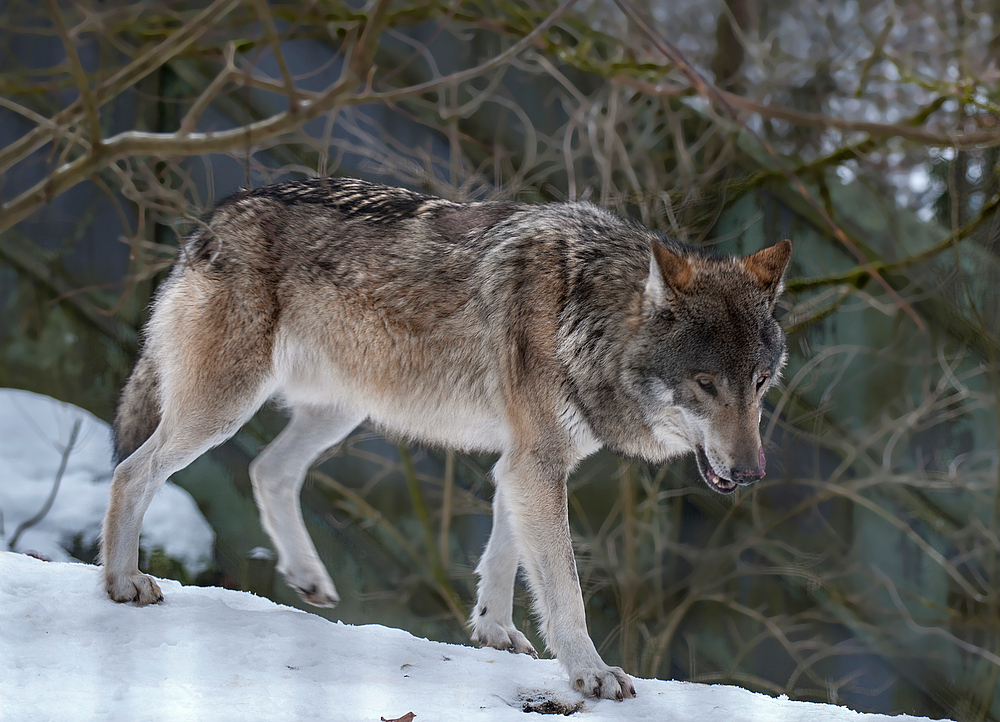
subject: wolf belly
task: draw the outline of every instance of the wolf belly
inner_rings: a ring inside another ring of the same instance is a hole
[[[291,408],[303,405],[349,408],[364,416],[368,423],[389,434],[432,445],[467,451],[499,453],[506,447],[509,434],[499,399],[499,392],[484,375],[471,373],[469,368],[461,369],[437,368],[434,374],[419,374],[415,377],[404,368],[406,364],[400,359],[366,353],[363,340],[349,341],[351,360],[344,362],[345,353],[335,355],[315,346],[311,348],[287,338],[275,346],[276,397]]]

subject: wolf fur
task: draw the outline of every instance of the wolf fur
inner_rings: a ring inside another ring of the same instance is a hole
[[[298,495],[309,465],[363,421],[425,443],[496,453],[493,530],[479,566],[478,600],[471,621],[474,639],[483,645],[536,655],[533,647],[512,623],[512,592],[519,567],[526,573],[546,643],[564,665],[574,686],[585,694],[621,700],[635,691],[624,671],[604,664],[588,634],[568,522],[566,477],[578,462],[601,447],[658,463],[693,450],[705,483],[722,494],[764,476],[764,460],[758,429],[762,395],[778,376],[785,357],[785,338],[773,315],[791,248],[787,240],[745,258],[723,257],[676,241],[589,204],[458,203],[351,179],[323,178],[286,183],[237,194],[221,202],[181,247],[179,261],[156,295],[140,360],[125,388],[115,422],[117,462],[103,534],[104,579],[110,599],[143,605],[163,600],[156,582],[136,567],[141,522],[150,500],[168,476],[235,433],[265,401],[275,398],[292,412],[289,424],[249,466],[254,494],[287,582],[310,604],[332,607],[339,598],[302,522]]]

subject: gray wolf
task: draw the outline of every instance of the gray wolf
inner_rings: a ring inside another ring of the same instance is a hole
[[[363,422],[430,445],[497,453],[492,532],[478,568],[478,599],[471,620],[473,639],[483,645],[536,655],[531,643],[512,624],[512,592],[519,567],[525,571],[545,642],[564,666],[574,687],[587,695],[620,700],[635,693],[630,678],[619,668],[604,664],[588,634],[568,522],[566,477],[578,462],[601,447],[657,463],[691,451],[709,488],[726,494],[765,475],[759,430],[761,399],[784,365],[786,339],[774,315],[792,245],[786,240],[744,258],[724,257],[683,244],[589,204],[458,203],[351,179],[321,178],[240,192],[220,203],[182,244],[178,262],[156,295],[139,360],[124,390],[115,423],[117,465],[103,531],[104,581],[110,599],[142,605],[163,600],[156,582],[136,567],[141,520],[153,495],[168,476],[232,435],[270,398],[290,409],[290,423],[249,466],[255,498],[287,582],[311,605],[333,606],[339,597],[303,525],[298,496],[309,464]]]

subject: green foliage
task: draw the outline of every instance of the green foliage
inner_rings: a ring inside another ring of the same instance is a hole
[[[161,547],[155,547],[147,555],[140,552],[140,568],[152,575],[158,577],[177,580],[183,584],[190,584],[194,581],[181,562],[167,555]]]

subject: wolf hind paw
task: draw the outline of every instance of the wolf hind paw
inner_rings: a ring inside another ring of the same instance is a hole
[[[331,608],[336,606],[341,601],[332,581],[325,571],[312,573],[284,573],[286,582],[299,596],[305,602],[313,606]]]
[[[627,674],[620,667],[605,667],[578,670],[570,676],[573,688],[587,696],[599,699],[611,699],[622,701],[627,697],[635,697],[636,693],[633,683]]]
[[[294,585],[293,588],[302,600],[313,606],[329,608],[335,607],[341,601],[335,590],[323,591],[315,587],[303,588]]]
[[[137,572],[129,574],[113,575],[105,574],[105,587],[108,597],[114,601],[120,603],[132,602],[139,606],[143,606],[162,602],[164,598],[160,589],[153,577]]]
[[[512,626],[507,626],[493,623],[476,626],[471,639],[481,647],[490,647],[515,653],[523,653],[537,659],[538,655],[536,650],[523,634]]]

